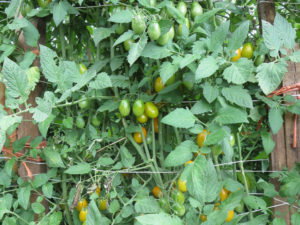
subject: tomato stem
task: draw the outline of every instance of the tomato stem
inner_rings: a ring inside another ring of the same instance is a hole
[[[66,59],[66,55],[65,42],[64,37],[65,39],[64,34],[64,30],[62,22],[59,26],[60,40],[61,44],[62,54],[63,59]]]
[[[164,168],[164,151],[163,153],[164,149],[163,151],[164,144],[163,146],[163,140],[162,125],[160,121],[161,121],[161,117],[163,116],[159,115],[158,124],[158,137],[160,152],[159,152],[160,154],[160,158],[159,156],[161,167]]]
[[[71,225],[73,224],[73,222],[71,218],[71,216],[69,208],[67,201],[68,197],[67,196],[67,188],[66,179],[66,175],[63,170],[62,173],[62,187],[63,201],[65,205],[65,211],[67,219],[68,224]]]
[[[220,166],[216,166],[216,169],[219,182],[223,181],[222,180],[221,171],[220,170]],[[215,165],[218,165],[218,156],[216,155],[212,152],[211,153],[212,157]]]
[[[239,155],[239,165],[242,175],[244,183],[245,191],[246,191],[246,195],[249,196],[249,190],[247,184],[247,182],[244,169],[243,162],[242,151],[241,147],[241,143],[239,133],[236,133],[236,137],[238,149]],[[253,215],[251,211],[251,207],[248,206],[249,212],[250,212],[249,214],[249,218],[251,222],[253,219]]]

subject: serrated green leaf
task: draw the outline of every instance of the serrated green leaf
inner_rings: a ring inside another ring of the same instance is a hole
[[[165,58],[172,55],[171,51],[170,51],[164,46],[160,46],[154,43],[155,42],[152,42],[148,43],[141,54],[141,56],[153,59],[160,59]]]
[[[147,38],[148,40],[146,33],[144,33],[141,37],[139,41],[137,43],[133,43],[130,48],[129,53],[127,57],[128,63],[129,61],[130,66],[140,57],[147,43]]]
[[[112,87],[115,87],[126,88],[130,86],[130,82],[129,78],[122,75],[111,75],[110,77],[112,85]]]
[[[211,112],[212,109],[210,105],[204,100],[200,100],[195,103],[191,109],[191,112],[195,115],[197,115],[208,112]]]
[[[239,25],[239,26],[233,33],[231,37],[228,42],[228,49],[232,51],[234,51],[242,46],[248,34],[249,28],[249,20],[247,20],[245,21]]]
[[[28,21],[28,25],[25,27],[23,27],[24,37],[25,35],[26,44],[32,47],[36,47],[38,45],[38,41],[40,37],[40,35],[37,29],[32,23]]]
[[[197,151],[198,147],[197,146],[193,141],[188,140],[183,142],[172,151],[169,153],[164,162],[164,166],[168,167],[179,166],[183,165],[183,164],[189,160],[191,160],[193,156],[192,152],[193,152]]]
[[[50,114],[47,119],[46,119],[42,122],[38,124],[39,131],[40,131],[42,136],[45,138],[47,137],[47,133],[50,126],[50,125],[54,119],[56,117],[52,114]]]
[[[161,66],[159,70],[159,72],[163,82],[164,85],[168,80],[170,78],[176,73],[178,69],[178,65],[174,64],[171,64],[173,63],[166,61],[168,62],[164,62]]]
[[[127,23],[131,22],[132,18],[133,18],[133,14],[132,13],[130,10],[126,9],[127,10],[123,10],[115,12],[108,20],[108,21],[116,23]]]
[[[300,224],[300,214],[296,212],[297,213],[294,213],[291,217],[291,219],[292,225],[295,225]]]
[[[261,64],[257,69],[257,73],[256,78],[258,79],[259,85],[262,90],[266,95],[273,91],[279,86],[283,79],[284,75],[287,71],[287,66],[286,62],[282,61],[278,61],[280,62],[275,62],[265,63]]]
[[[131,168],[133,165],[135,161],[135,157],[132,156],[132,155],[129,151],[125,146],[121,146],[120,150],[121,158],[122,163],[125,168]]]
[[[98,74],[95,80],[91,82],[90,82],[89,86],[90,88],[99,90],[104,89],[110,87],[112,87],[112,82],[110,78],[107,74],[108,73],[103,72],[99,74]]]
[[[264,150],[268,156],[271,152],[272,152],[275,146],[275,142],[273,141],[272,136],[269,132],[263,131],[261,133],[262,141],[264,149]]]
[[[53,7],[53,19],[55,23],[56,26],[58,26],[64,19],[67,14],[67,9],[65,8],[65,4],[63,4],[63,1],[59,1],[61,2],[55,2],[55,3]]]
[[[114,30],[113,28],[109,28],[99,27],[101,28],[96,28],[94,29],[92,37],[95,43],[95,45],[98,45],[100,41],[101,41],[107,38],[112,34],[116,32]]]
[[[20,0],[11,0],[9,6],[5,8],[5,12],[8,18],[10,18],[14,16],[15,16],[16,13],[20,4]]]
[[[60,154],[52,149],[48,148],[45,148],[43,151],[46,161],[48,167],[56,167],[54,168],[59,167],[64,168],[65,166],[61,158]]]
[[[262,209],[264,212],[266,209],[266,203],[262,198],[255,196],[246,196],[245,198],[244,196],[243,202],[244,200],[245,204],[249,206],[253,209]]]
[[[44,184],[42,188],[43,193],[47,198],[51,198],[52,197],[53,189],[53,184],[49,182],[45,184]]]
[[[268,118],[269,124],[274,135],[275,134],[281,129],[281,128],[283,124],[282,114],[281,113],[281,109],[277,108],[271,108],[268,114]]]
[[[90,172],[91,170],[91,168],[90,164],[86,163],[79,163],[79,164],[69,167],[68,169],[64,171],[64,173],[71,174],[86,174]]]
[[[212,56],[208,56],[207,58],[202,59],[196,71],[195,78],[197,82],[198,80],[198,83],[200,79],[209,77],[215,73],[219,67],[217,64],[217,61]]]
[[[222,108],[220,109],[216,118],[215,119],[216,122],[223,124],[229,124],[244,123],[248,123],[247,117],[247,113],[246,112],[234,107],[226,106],[228,107]]]
[[[242,88],[241,86],[230,86],[232,87],[222,89],[222,94],[228,101],[236,104],[240,106],[249,108],[253,108],[252,98],[251,97],[247,90]]]
[[[297,100],[295,103],[287,107],[287,110],[292,113],[300,115],[300,100]]]
[[[148,198],[137,199],[137,200],[134,207],[135,207],[135,211],[138,213],[157,213],[161,210],[160,209],[159,205],[157,201],[151,197],[146,197]]]
[[[205,85],[204,83],[203,90],[203,94],[208,103],[212,103],[219,95],[219,89],[216,87],[209,85],[211,84],[206,83]]]
[[[226,68],[223,73],[224,78],[230,83],[238,84],[242,84],[248,81],[249,78],[253,70],[253,63],[252,61],[245,58],[242,58],[237,61],[238,62],[233,63],[230,67]]]
[[[216,144],[220,141],[227,136],[227,132],[223,129],[222,128],[220,129],[214,130],[213,132],[208,135],[207,136],[203,144],[207,146]]]
[[[110,62],[110,67],[112,72],[116,70],[121,67],[124,62],[124,58],[122,57],[114,57]]]
[[[289,57],[291,61],[298,63],[300,62],[300,50],[293,52]]]
[[[206,21],[220,11],[224,9],[219,8],[215,8],[215,9],[210,10],[206,12],[199,16],[196,16],[194,23],[195,21],[195,24],[199,24],[204,22]]]
[[[180,108],[176,108],[176,109],[164,117],[162,118],[161,122],[165,124],[179,128],[189,128],[193,127],[197,118],[187,109]],[[180,120],[177,118],[181,118]]]
[[[183,225],[183,224],[180,218],[176,216],[172,216],[168,214],[164,213],[161,213],[157,214],[149,214],[136,217],[135,217],[137,221],[143,225],[150,225],[148,224],[155,225],[167,224],[178,225]]]
[[[220,48],[220,46],[222,46],[225,40],[229,29],[230,21],[226,21],[228,22],[223,23],[214,31],[209,39],[209,43],[208,45],[210,50],[215,52],[216,51],[218,52]]]
[[[18,191],[18,201],[21,206],[26,210],[27,210],[29,204],[29,200],[31,191],[31,187],[28,185],[25,187],[19,188]]]
[[[180,24],[184,24],[185,22],[185,18],[172,4],[168,4],[166,5],[168,10],[171,14],[174,19]]]

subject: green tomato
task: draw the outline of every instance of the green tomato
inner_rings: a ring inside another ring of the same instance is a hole
[[[169,32],[168,32],[163,35],[161,35],[157,41],[158,44],[162,46],[166,45],[168,43],[169,39]]]
[[[21,9],[21,13],[24,18],[28,13],[30,13],[33,8],[33,3],[30,1],[26,1],[24,2],[23,3]]]
[[[173,15],[171,11],[167,8],[166,7],[166,12],[169,18],[170,16],[170,19]],[[175,7],[175,6],[173,1],[170,1],[170,6]]]
[[[230,137],[230,143],[232,147],[235,145],[235,139],[234,135],[231,134]]]
[[[145,106],[143,101],[139,99],[137,101],[136,99],[133,105],[133,111],[134,115],[138,117],[144,114],[144,112]]]
[[[148,34],[151,40],[153,41],[158,40],[159,36],[160,38],[161,32],[160,27],[158,23],[159,22],[153,22],[149,25],[148,30]]]
[[[177,33],[178,36],[182,36],[182,34],[183,24],[179,24],[178,26]],[[190,28],[190,22],[188,18],[185,19],[185,24],[188,29]]]
[[[122,35],[120,34],[124,33],[125,29],[125,25],[123,24],[117,24],[116,28],[115,29],[115,30],[118,35]]]
[[[184,205],[179,203],[175,203],[173,206],[173,209],[176,215],[177,214],[179,216],[183,216],[185,213],[185,207]]]
[[[131,110],[130,109],[130,104],[129,100],[125,99],[121,101],[119,106],[119,110],[122,117],[125,117],[129,115]]]
[[[132,20],[132,25],[131,23],[133,31],[137,34],[141,34],[145,31],[146,27],[146,25],[145,20],[143,16],[139,14],[140,15],[136,15]]]
[[[80,101],[78,104],[78,106],[82,109],[86,109],[89,105],[89,101],[87,100],[82,100],[84,101]]]
[[[172,41],[173,40],[175,35],[175,31],[174,26],[172,26],[169,31],[168,34],[169,32],[169,37]]]
[[[174,190],[171,194],[172,199],[178,203],[181,204],[183,204],[185,200],[184,194],[180,191],[175,190],[175,192]]]
[[[145,112],[146,116],[153,119],[157,117],[158,117],[159,112],[157,107],[151,102],[146,102],[145,105]]]
[[[192,5],[191,10],[191,14],[194,19],[196,16],[199,16],[203,14],[203,9],[199,3],[197,2],[193,2]]]
[[[194,84],[194,75],[191,73],[185,73],[183,76],[183,84],[190,92],[193,88]]]
[[[85,65],[81,63],[80,65],[79,63],[79,66],[80,74],[84,74],[87,69]]]
[[[168,200],[165,198],[160,198],[159,201],[160,208],[164,210],[164,212],[168,213],[170,210],[170,206]]]
[[[186,15],[187,11],[187,7],[185,3],[186,2],[180,1],[177,5],[177,9],[184,17]]]
[[[127,39],[129,40],[125,40],[123,44],[126,51],[129,51],[132,44],[135,43],[133,39]]]
[[[152,142],[152,135],[151,134],[147,134],[146,138],[146,142],[149,146]]]
[[[96,114],[94,116],[93,114],[91,121],[93,126],[94,125],[96,127],[100,127],[98,126],[102,123],[101,122]]]
[[[76,126],[81,129],[85,127],[85,121],[82,116],[77,116],[76,121]]]
[[[258,55],[255,60],[254,64],[256,65],[254,66],[258,66],[257,67],[263,63],[264,63],[265,59],[265,55]]]
[[[46,8],[51,1],[52,0],[37,0],[38,6],[42,8]]]
[[[167,86],[173,84],[175,82],[176,78],[175,74],[173,74],[167,81],[165,84],[165,86]]]

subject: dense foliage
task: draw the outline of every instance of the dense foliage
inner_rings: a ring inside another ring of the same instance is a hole
[[[149,225],[170,224],[174,225],[217,224],[285,224],[283,214],[274,218],[271,208],[272,198],[281,195],[291,204],[299,208],[300,180],[299,167],[270,174],[262,173],[269,168],[268,158],[275,145],[271,137],[282,128],[284,112],[300,114],[300,101],[291,95],[271,96],[272,92],[278,88],[287,70],[287,61],[300,62],[300,51],[294,51],[295,41],[299,38],[297,4],[286,4],[278,2],[276,6],[282,14],[276,13],[274,24],[262,21],[262,36],[260,33],[255,1],[221,1],[181,2],[148,0],[128,1],[84,1],[12,0],[9,5],[1,6],[1,43],[0,47],[1,79],[5,86],[5,107],[12,110],[8,115],[3,105],[0,112],[0,146],[13,149],[14,153],[21,151],[30,137],[24,137],[11,144],[9,137],[23,120],[22,113],[29,111],[41,134],[30,142],[30,150],[22,157],[1,161],[0,184],[0,220],[2,224],[58,224],[122,224]],[[14,167],[29,156],[36,158],[37,154],[44,159],[48,167],[48,172],[36,175],[26,181],[18,176]],[[37,19],[46,21],[46,43],[39,44],[40,32],[34,25]],[[41,96],[36,98],[36,106],[26,103],[30,94],[38,86],[45,85]],[[295,212],[291,218],[293,225],[300,224],[300,214]],[[28,49],[18,46],[19,37],[24,35]],[[278,178],[281,190],[276,190],[269,178]],[[43,139],[47,141],[47,148],[36,148]],[[40,61],[40,67],[31,66],[37,57]],[[39,196],[34,203],[29,200],[32,194]],[[43,200],[49,204],[49,210],[42,204]]]

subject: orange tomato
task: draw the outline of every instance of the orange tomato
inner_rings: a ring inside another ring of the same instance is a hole
[[[155,133],[158,133],[158,118],[154,118],[154,129]]]
[[[228,212],[228,216],[227,214],[226,222],[230,222],[234,217],[234,212],[235,211],[231,210],[229,211]]]
[[[231,61],[236,62],[241,58],[241,55],[242,53],[240,48],[235,51],[236,55],[231,58]]]
[[[99,186],[97,186],[96,191],[94,192],[96,192],[99,197],[100,195],[100,193],[101,191]]]
[[[135,132],[133,136],[135,141],[137,141],[135,142],[139,144],[143,143],[142,133],[140,132]],[[147,132],[145,128],[143,126],[142,129],[145,139],[146,138]]]
[[[83,208],[87,207],[88,203],[87,203],[86,199],[82,198],[84,199],[82,199],[77,203],[77,207],[76,208],[79,213]]]
[[[205,142],[206,138],[209,133],[205,128],[201,133],[198,134],[197,139],[197,143],[199,147],[202,147],[204,142]]]
[[[154,89],[157,93],[161,91],[163,88],[164,90],[164,85],[162,80],[161,77],[157,77],[156,81],[155,79]]]
[[[223,187],[220,193],[220,200],[223,201],[228,197],[229,191],[227,189]]]
[[[163,195],[161,189],[157,186],[155,186],[152,190],[153,195],[157,198],[163,197],[161,196]]]
[[[203,214],[199,216],[201,217],[200,218],[202,222],[205,222],[207,220],[207,216]]]

